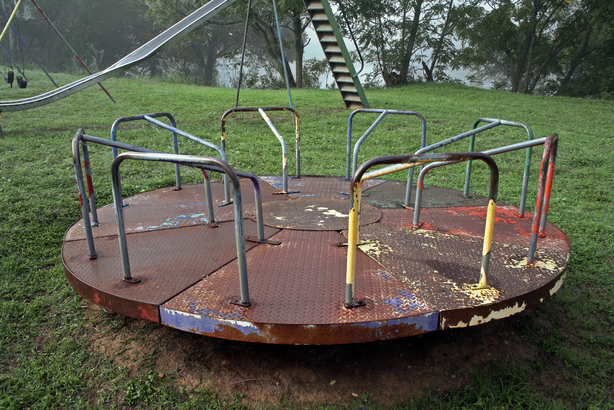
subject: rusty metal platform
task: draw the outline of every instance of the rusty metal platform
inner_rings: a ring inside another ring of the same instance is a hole
[[[89,259],[82,220],[78,221],[67,231],[62,253],[66,278],[79,293],[92,302],[123,315],[154,321],[174,328],[208,336],[252,342],[288,344],[339,344],[391,339],[450,328],[477,325],[517,313],[538,304],[556,292],[562,284],[569,255],[569,242],[565,234],[548,221],[545,238],[539,238],[536,266],[528,268],[525,263],[533,215],[518,218],[515,206],[497,206],[488,289],[477,293],[468,288],[478,280],[487,201],[484,197],[463,198],[458,191],[431,186],[425,189],[420,229],[412,230],[413,210],[402,207],[406,184],[397,181],[375,180],[365,187],[360,233],[361,244],[357,259],[355,296],[367,305],[347,310],[344,306],[345,276],[347,257],[345,231],[348,225],[348,180],[331,177],[290,178],[288,195],[279,195],[280,177],[261,177],[265,237],[270,243],[245,242],[251,307],[243,307],[229,303],[240,295],[232,206],[214,207],[218,227],[212,227],[207,219],[203,184],[187,185],[177,191],[167,188],[125,198],[124,216],[133,276],[142,280],[136,284],[123,283],[115,214],[112,204],[97,209],[100,226],[93,228],[97,259]],[[252,183],[242,180],[245,237],[256,237]],[[222,183],[212,182],[213,203],[220,205],[224,198]]]

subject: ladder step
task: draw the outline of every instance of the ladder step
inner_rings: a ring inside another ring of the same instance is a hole
[[[345,64],[345,60],[342,54],[338,54],[337,53],[328,55],[327,54],[328,60],[331,63],[341,64]]]
[[[338,83],[342,82],[343,83],[354,83],[353,78],[349,75],[345,74],[347,75],[340,74],[342,75],[335,76],[335,78],[337,82]]]
[[[329,22],[327,14],[323,12],[315,12],[311,14],[311,20],[315,22],[322,22],[320,21]]]
[[[338,44],[334,44],[330,43],[322,46],[325,53],[342,53],[341,49]]]
[[[347,108],[355,110],[356,109],[360,109],[365,108],[362,102],[362,101],[359,103],[354,103],[347,101],[345,101],[346,105]]]
[[[341,73],[346,74],[350,72],[348,67],[344,64],[331,64],[331,69],[333,73]]]
[[[327,20],[326,22],[324,22],[318,23],[314,22],[315,31],[319,33],[330,33],[334,32],[334,31],[331,25]]]
[[[344,93],[352,93],[357,94],[358,92],[356,88],[353,84],[352,82],[351,86],[349,83],[340,83],[342,84],[338,84],[339,88],[340,91]]]
[[[307,5],[307,9],[310,11],[315,10],[324,10],[324,7],[321,1],[309,1]]]
[[[360,97],[357,93],[344,93],[343,96],[344,101],[349,101],[362,103],[362,101]]]
[[[320,37],[320,41],[323,42],[329,43],[333,43],[337,44],[337,40],[335,36],[330,34],[325,34]]]

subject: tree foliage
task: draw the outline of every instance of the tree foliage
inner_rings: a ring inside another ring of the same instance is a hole
[[[453,0],[403,0],[399,1],[387,0],[374,2],[369,0],[344,0],[342,5],[367,61],[375,66],[387,86],[410,83],[418,74],[418,70],[426,70],[428,79],[432,81],[435,73],[441,72],[446,69],[451,57],[453,48],[452,36],[455,23],[454,15],[457,9]]]
[[[454,64],[459,67],[469,68],[477,77],[490,79],[501,88],[520,93],[549,92],[565,93],[582,72],[602,72],[605,67],[599,68],[596,60],[591,63],[590,57],[608,57],[607,43],[612,44],[612,33],[604,16],[613,14],[611,2],[603,0],[493,0],[480,2],[466,8],[465,23],[457,27],[457,33],[464,45],[458,54]]]
[[[152,26],[145,21],[144,15],[147,8],[139,0],[109,0],[92,2],[83,0],[38,0],[38,4],[72,47],[88,65],[93,72],[105,68],[147,41],[157,34]],[[80,68],[69,49],[59,38],[30,1],[23,1],[13,22],[13,25],[36,57],[48,71],[65,71]],[[28,66],[35,63],[11,29],[2,41],[2,45],[19,65]],[[12,0],[0,0],[0,5],[8,17],[16,5]],[[2,28],[7,21],[0,17]]]

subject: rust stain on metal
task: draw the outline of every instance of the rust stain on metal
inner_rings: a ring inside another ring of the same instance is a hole
[[[97,289],[98,294],[105,294],[123,298],[129,302],[159,305],[236,258],[234,227],[232,222],[221,223],[219,228],[212,229],[205,225],[127,235],[131,266],[133,275],[142,281],[137,285],[128,286],[121,282],[122,272],[118,241],[100,237],[95,243],[100,256],[95,260],[86,260],[80,256],[87,252],[87,246],[85,240],[65,242],[63,248],[63,261],[65,268],[70,274],[82,282],[90,284]],[[256,224],[248,220],[244,225],[246,235],[256,235]],[[265,236],[270,237],[279,230],[265,227]],[[246,242],[246,249],[252,249],[257,244]],[[103,306],[113,310],[112,306]]]
[[[476,238],[484,238],[484,223],[487,211],[487,207],[459,207],[457,208],[435,208],[422,210],[420,216],[420,230]],[[528,246],[531,233],[531,228],[533,216],[529,212],[525,212],[525,219],[517,216],[518,209],[514,207],[497,205],[493,240],[502,243],[509,243]],[[548,222],[546,230],[548,235],[538,241],[538,247],[568,253],[570,248],[569,240],[565,234],[552,223]],[[381,223],[395,226],[413,228],[413,211],[400,209],[383,209]]]

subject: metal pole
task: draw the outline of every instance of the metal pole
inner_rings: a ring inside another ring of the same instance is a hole
[[[5,27],[0,35],[0,42],[1,42],[8,29],[9,25],[10,26],[13,19],[16,14],[18,9],[20,5],[22,0],[19,0],[12,13],[5,26]],[[1,13],[5,16],[6,19],[6,15],[3,14],[5,13]]]
[[[56,33],[68,47],[76,58],[86,70],[90,75],[93,74],[71,46],[46,15],[36,2],[35,0],[31,0],[34,5],[39,11],[52,28]],[[101,83],[98,83],[101,88],[108,96],[115,104],[116,102],[114,99]]]
[[[277,28],[280,47],[280,50],[286,83],[289,101],[290,107],[293,108],[293,105],[290,90],[289,79],[287,71],[284,52],[282,39],[277,10],[276,4],[276,0],[272,0]],[[293,119],[294,121],[294,116]]]
[[[29,81],[26,76],[25,74],[19,67],[16,63],[10,56],[6,50],[0,44],[0,46],[5,54],[10,60],[11,62],[23,76],[26,80],[27,81]]]
[[[251,6],[252,0],[249,0],[247,14],[245,24],[244,37],[242,47],[242,51],[240,68],[236,99],[235,108],[238,108],[239,100],[239,96],[242,83],[243,70],[245,53],[246,49],[246,45],[248,30],[249,19],[251,11]]]
[[[15,33],[25,47],[37,63],[39,66],[45,73],[51,81],[56,87],[57,88],[59,87],[52,78],[32,52],[28,47],[17,31],[10,22],[10,19],[6,19],[8,20],[8,24]],[[0,13],[6,18],[7,18],[5,14],[1,8],[0,9]],[[19,2],[13,14],[14,14],[17,9],[17,8],[21,2],[21,0],[19,0]],[[11,18],[11,20],[13,16],[12,14]],[[5,29],[6,31],[6,26]],[[1,37],[0,40],[1,42]]]

